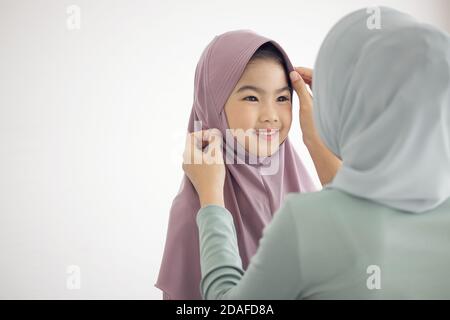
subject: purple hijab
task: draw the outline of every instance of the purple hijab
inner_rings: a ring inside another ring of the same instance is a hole
[[[309,192],[317,190],[304,165],[287,137],[276,153],[278,157],[278,170],[273,174],[262,174],[262,169],[267,166],[267,161],[274,156],[252,162],[226,164],[226,177],[224,189],[225,206],[232,214],[237,234],[239,249],[244,269],[246,269],[251,258],[256,252],[264,228],[272,219],[275,212],[280,206],[287,193],[294,192]],[[188,132],[194,132],[194,121],[202,121],[202,129],[217,128],[222,132],[225,144],[226,130],[228,126],[224,110],[225,104],[255,51],[264,43],[271,42],[282,54],[289,72],[293,70],[292,65],[283,49],[275,42],[248,30],[239,30],[225,33],[214,38],[204,51],[198,63],[195,74],[194,101],[189,121]],[[200,266],[198,231],[196,223],[196,216],[200,206],[197,193],[188,178],[184,176],[180,189],[172,204],[169,219],[167,237],[160,272],[155,286],[164,291],[164,299],[202,299],[200,288],[201,273]],[[234,155],[240,158],[240,153]]]

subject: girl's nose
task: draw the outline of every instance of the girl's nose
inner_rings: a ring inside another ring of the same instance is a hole
[[[273,104],[268,103],[268,104],[263,105],[260,111],[260,115],[259,119],[262,123],[263,122],[275,123],[279,121],[278,113],[275,105]]]

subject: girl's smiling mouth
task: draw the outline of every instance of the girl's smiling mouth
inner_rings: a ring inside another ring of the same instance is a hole
[[[280,129],[276,128],[268,128],[264,129],[255,129],[255,133],[257,136],[269,141],[270,141],[273,139],[278,137]]]

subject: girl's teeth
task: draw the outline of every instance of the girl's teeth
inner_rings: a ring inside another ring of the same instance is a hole
[[[259,131],[259,134],[266,135],[272,135],[278,132],[277,130],[272,130],[274,131]]]

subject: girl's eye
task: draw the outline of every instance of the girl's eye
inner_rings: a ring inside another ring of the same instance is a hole
[[[276,99],[280,102],[290,101],[288,100],[290,99],[286,96],[281,96]]]
[[[254,96],[248,96],[244,98],[244,100],[254,102],[258,101],[256,97]]]

